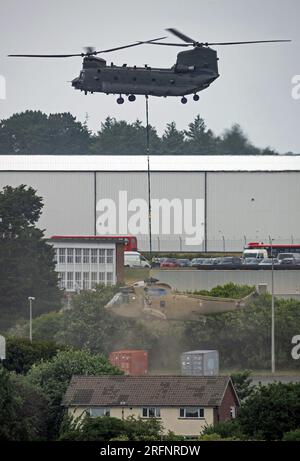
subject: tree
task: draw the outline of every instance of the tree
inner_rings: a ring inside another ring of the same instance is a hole
[[[256,439],[269,440],[281,440],[284,433],[299,428],[300,424],[300,383],[293,383],[285,384],[280,382],[276,382],[265,386],[257,386],[252,395],[246,399],[239,412],[239,421],[242,431],[247,435]]]
[[[212,131],[206,127],[205,121],[198,114],[192,123],[188,124],[188,130],[184,132],[187,139],[186,144],[186,154],[216,154],[217,140]]]
[[[162,137],[162,154],[171,154],[175,155],[179,154],[184,155],[186,147],[185,144],[184,132],[177,130],[175,122],[172,122],[167,125]]]
[[[18,338],[12,338],[10,337],[6,339],[6,358],[3,363],[3,365],[7,370],[16,372],[18,374],[26,374],[34,363],[35,364],[43,360],[46,361],[50,359],[57,354],[58,350],[65,349],[65,346],[58,346],[55,342],[38,341],[30,342],[30,339]]]
[[[271,295],[259,295],[246,307],[230,312],[199,316],[198,322],[185,322],[185,329],[186,346],[190,349],[216,349],[220,351],[220,360],[224,367],[239,369],[266,369],[270,367],[271,300]],[[276,367],[295,368],[295,362],[291,356],[291,338],[299,333],[300,327],[300,302],[296,300],[288,300],[276,299],[275,303],[276,333]]]
[[[43,232],[35,225],[41,214],[43,205],[42,198],[38,196],[33,188],[21,185],[15,188],[7,185],[0,194],[0,297],[0,309],[1,315],[0,330],[5,330],[19,318],[28,317],[28,297],[33,295],[36,299],[34,305],[35,315],[60,307],[61,295],[57,285],[58,277],[55,271],[54,254],[52,247],[46,243]]]
[[[47,409],[48,402],[38,389],[24,382],[24,380],[9,373],[0,365],[0,440],[37,440],[46,437],[46,431]]]
[[[252,371],[246,370],[234,373],[231,374],[231,378],[240,401],[242,401],[251,395],[254,390],[254,387],[251,387],[252,379],[250,378],[251,372]]]
[[[40,363],[32,366],[27,375],[28,382],[36,386],[41,389],[43,393],[49,401],[49,417],[51,429],[50,437],[56,435],[61,422],[63,411],[61,406],[61,402],[64,394],[73,375],[88,375],[115,374],[123,374],[120,370],[112,366],[104,357],[99,354],[95,355],[86,350],[68,350],[61,351],[49,361]]]
[[[219,144],[219,151],[221,154],[234,155],[257,155],[261,153],[260,150],[252,145],[244,133],[239,124],[235,124],[229,129],[225,130],[223,135]]]
[[[40,111],[27,111],[15,114],[8,119],[0,121],[0,154],[29,154],[50,155],[63,154],[67,155],[84,154],[88,153],[90,141],[90,134],[87,128],[79,122],[69,113],[65,113],[51,114],[48,116]]]
[[[93,139],[91,147],[91,153],[95,154],[114,155],[141,155],[146,153],[146,146],[147,142],[146,129],[138,119],[133,125],[123,120],[119,121],[111,117],[107,117],[104,123],[101,124],[101,128]],[[151,153],[158,153],[160,150],[160,140],[155,129],[151,126],[149,126],[149,133],[150,149]]]
[[[18,429],[14,423],[18,423],[16,416],[17,410],[20,405],[20,401],[17,394],[13,388],[8,372],[0,365],[0,440],[12,440],[16,438],[18,433]]]

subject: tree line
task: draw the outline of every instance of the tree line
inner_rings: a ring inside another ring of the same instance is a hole
[[[132,123],[123,120],[117,120],[109,116],[101,124],[97,133],[92,133],[88,128],[87,124],[79,121],[70,113],[58,113],[48,115],[40,111],[27,111],[20,113],[16,113],[9,118],[0,120],[0,155],[122,155],[142,155],[147,153],[146,128],[139,119]],[[260,148],[253,145],[239,124],[235,124],[218,136],[208,127],[201,116],[197,115],[194,120],[189,123],[187,129],[179,130],[173,120],[167,124],[161,137],[154,126],[149,126],[150,153],[164,155],[268,155],[279,154],[273,148],[269,147]]]

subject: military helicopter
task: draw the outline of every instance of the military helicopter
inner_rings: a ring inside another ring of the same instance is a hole
[[[97,92],[109,94],[118,94],[117,103],[122,105],[125,101],[122,95],[126,95],[131,103],[136,100],[136,95],[155,96],[161,97],[174,96],[180,97],[183,104],[187,103],[186,95],[193,94],[193,100],[198,101],[200,97],[197,93],[209,87],[211,83],[219,77],[217,52],[209,46],[288,42],[292,40],[268,40],[233,42],[207,43],[197,41],[173,28],[166,29],[185,43],[173,43],[159,42],[167,37],[162,37],[109,49],[96,51],[92,46],[85,49],[85,53],[54,55],[8,55],[15,57],[59,58],[78,57],[83,57],[83,66],[79,76],[72,80],[72,86],[76,89],[82,91],[86,94]],[[153,68],[147,65],[143,67],[130,67],[125,64],[117,66],[112,63],[108,65],[105,59],[97,57],[97,55],[137,46],[145,44],[184,47],[192,47],[192,50],[178,52],[176,63],[170,68]]]

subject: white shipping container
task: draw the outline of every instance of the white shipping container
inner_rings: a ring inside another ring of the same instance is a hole
[[[197,350],[185,352],[181,354],[181,375],[202,376],[215,376],[219,374],[219,354],[217,350]]]

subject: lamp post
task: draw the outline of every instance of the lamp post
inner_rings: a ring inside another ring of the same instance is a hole
[[[271,257],[272,261],[271,272],[271,369],[272,373],[275,373],[275,316],[274,295],[274,264],[273,249],[273,245],[272,241],[271,236],[269,236],[269,240],[271,247]]]
[[[29,303],[30,314],[29,325],[29,337],[31,343],[32,341],[32,303],[35,299],[35,297],[28,297]]]

